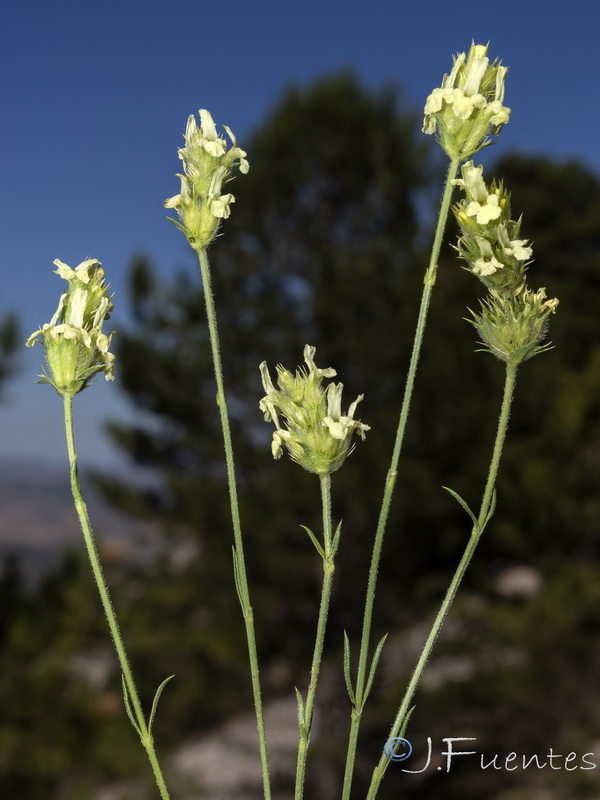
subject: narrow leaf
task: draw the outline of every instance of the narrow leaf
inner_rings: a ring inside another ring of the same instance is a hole
[[[233,564],[233,569],[235,586],[237,595],[241,606],[244,610],[244,603],[242,597],[241,590],[241,586],[239,574],[239,569],[237,559],[237,553],[235,547],[232,546]]]
[[[296,686],[295,691],[296,695],[298,711],[298,726],[300,735],[302,738],[306,738],[307,734],[305,722],[305,717],[304,704],[302,696],[300,692]]]
[[[130,721],[134,728],[137,732],[141,739],[143,739],[142,733],[134,717],[133,712],[130,701],[129,694],[125,680],[124,676],[122,674],[122,686],[124,699],[124,703],[126,711]]]
[[[465,500],[456,492],[448,487],[443,486],[442,488],[449,492],[466,512],[471,519],[475,528],[478,529],[479,525],[477,518],[471,510]]]
[[[411,716],[416,707],[417,706],[412,706],[407,713],[402,724],[399,734],[400,737],[404,737],[405,732],[409,722]]]
[[[160,697],[166,685],[171,679],[175,677],[173,674],[164,680],[160,685],[157,690],[153,702],[151,712],[148,725],[148,731],[150,735],[151,733],[153,724],[156,713],[157,705]]]
[[[307,526],[301,525],[301,526],[308,534],[311,540],[317,551],[323,560],[327,559],[326,558],[325,553],[322,547],[313,533]]]
[[[496,491],[494,488],[492,495],[489,509],[482,526],[482,531],[486,527],[489,521],[492,517],[495,511],[496,507]]]
[[[335,556],[339,547],[340,538],[341,532],[342,521],[341,520],[336,529],[333,539],[331,549],[331,558],[333,559]]]
[[[354,690],[352,685],[351,674],[350,644],[346,631],[344,631],[344,651],[343,662],[344,676],[347,689],[351,702],[354,707],[356,706],[356,702]]]
[[[375,672],[379,662],[384,644],[387,638],[388,634],[385,634],[380,641],[374,653],[366,686],[361,705],[361,711],[370,692],[373,683]]]

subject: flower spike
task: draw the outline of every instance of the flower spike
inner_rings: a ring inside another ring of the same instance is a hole
[[[507,69],[496,60],[490,65],[486,45],[477,45],[473,43],[468,54],[461,53],[455,57],[451,73],[443,78],[441,87],[434,89],[427,99],[424,112],[423,132],[427,134],[437,133],[439,142],[450,158],[461,160],[467,159],[480,149],[490,143],[488,137],[490,133],[496,135],[509,120],[511,110],[503,105],[505,80]]]
[[[245,151],[237,147],[236,138],[228,127],[224,126],[233,146],[228,149],[226,140],[218,135],[216,125],[208,110],[200,109],[200,128],[192,114],[188,119],[185,134],[185,147],[177,151],[183,163],[184,174],[178,174],[181,184],[180,193],[165,200],[165,207],[176,209],[180,221],[172,220],[184,234],[194,249],[205,248],[216,237],[222,219],[228,218],[231,212],[230,205],[236,200],[231,193],[222,194],[222,185],[230,180],[233,167],[237,165],[243,174],[250,170]]]
[[[479,313],[472,312],[472,321],[483,340],[484,348],[509,364],[516,365],[549,348],[541,344],[547,333],[549,316],[555,312],[558,305],[558,299],[547,299],[544,288],[534,292],[526,285],[526,271],[532,257],[533,250],[528,241],[520,238],[520,221],[511,220],[510,196],[501,183],[492,183],[489,190],[483,178],[483,168],[470,161],[462,165],[462,177],[454,182],[464,190],[464,198],[457,203],[454,212],[462,232],[456,247],[460,257],[467,263],[467,269],[477,276],[489,290],[488,297],[482,302]]]
[[[38,341],[44,345],[50,375],[44,374],[40,383],[50,383],[61,396],[72,396],[87,387],[96,374],[104,372],[106,380],[114,380],[114,354],[108,352],[113,333],[105,334],[102,329],[105,320],[109,318],[112,308],[112,295],[108,295],[109,285],[104,282],[104,272],[99,261],[92,259],[84,261],[75,270],[57,259],[53,262],[58,268],[54,271],[69,284],[67,291],[61,295],[57,309],[50,322],[45,324],[28,338],[26,346],[33,347]]]
[[[275,388],[265,361],[259,366],[265,394],[259,404],[266,421],[274,422],[276,429],[273,434],[272,451],[274,458],[279,459],[286,448],[294,460],[309,471],[321,475],[327,475],[339,469],[353,449],[352,435],[355,431],[363,440],[370,427],[353,418],[358,404],[363,398],[362,394],[352,403],[347,413],[343,414],[341,406],[342,384],[331,383],[326,388],[322,387],[323,379],[337,376],[333,368],[318,368],[314,360],[316,349],[306,344],[304,351],[305,367],[299,367],[294,376],[281,366],[277,367],[279,389]],[[283,418],[285,427],[281,427],[279,415]]]

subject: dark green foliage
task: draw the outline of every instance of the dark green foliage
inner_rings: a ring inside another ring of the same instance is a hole
[[[0,668],[0,751],[1,755],[0,792],[6,798],[68,797],[73,798],[92,798],[89,792],[103,779],[129,775],[141,761],[135,741],[129,734],[119,695],[111,682],[93,688],[75,666],[80,655],[101,653],[110,646],[87,562],[82,555],[69,554],[59,568],[45,580],[33,596],[24,592],[17,573],[6,564],[0,587],[3,602],[0,610],[2,658]]]

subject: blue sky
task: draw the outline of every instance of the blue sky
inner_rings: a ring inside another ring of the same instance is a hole
[[[377,87],[392,79],[404,85],[409,101],[418,109],[451,65],[452,54],[467,49],[471,41],[490,42],[490,54],[510,67],[505,100],[513,115],[494,149],[497,155],[513,150],[583,160],[599,173],[600,94],[597,40],[600,27],[600,5],[592,2],[494,2],[309,0],[305,2],[241,2],[98,0],[4,0],[0,10],[1,105],[4,117],[0,163],[2,230],[0,240],[0,311],[17,310],[25,335],[50,319],[63,288],[51,262],[57,257],[74,267],[88,256],[100,259],[116,292],[115,328],[125,316],[124,276],[134,255],[145,253],[166,276],[181,266],[196,267],[182,237],[165,218],[164,198],[177,192],[178,152],[187,116],[204,106],[235,132],[241,146],[290,83],[302,84],[350,65],[366,86]],[[8,386],[8,403],[0,408],[0,457],[64,457],[60,400],[50,387],[33,385],[42,357],[42,349],[22,350],[19,377]],[[101,424],[109,415],[131,416],[118,390],[118,375],[115,385],[101,381],[75,399],[81,462],[119,465],[118,455],[102,437]]]

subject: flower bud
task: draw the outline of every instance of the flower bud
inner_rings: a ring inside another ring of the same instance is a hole
[[[200,109],[200,128],[192,114],[188,119],[185,135],[185,147],[177,151],[183,163],[184,174],[177,174],[181,182],[180,193],[166,200],[165,207],[176,209],[180,222],[171,220],[184,233],[193,249],[205,248],[216,236],[222,219],[228,218],[230,214],[230,205],[235,199],[231,193],[222,194],[222,185],[230,179],[233,167],[237,164],[242,173],[247,173],[249,169],[246,153],[237,147],[235,137],[228,127],[224,127],[233,145],[228,151],[226,140],[218,136],[216,126],[208,110]]]
[[[57,310],[51,320],[30,336],[25,345],[32,347],[40,341],[45,347],[50,376],[44,373],[39,383],[51,383],[58,393],[64,396],[72,396],[88,386],[92,377],[100,372],[105,372],[105,380],[114,380],[114,354],[108,352],[112,335],[102,333],[103,322],[110,317],[109,312],[113,309],[112,296],[108,295],[109,286],[104,282],[104,273],[99,261],[92,259],[84,261],[74,270],[58,259],[53,262],[57,267],[56,273],[68,282],[67,291],[61,296]]]
[[[497,60],[490,65],[486,46],[473,43],[468,54],[462,53],[456,56],[450,75],[444,75],[441,87],[433,90],[426,101],[423,132],[429,134],[438,133],[438,140],[450,158],[464,160],[489,143],[488,137],[490,133],[496,135],[509,120],[510,110],[503,105],[505,79],[507,68],[501,66]]]
[[[342,414],[341,399],[343,384],[332,383],[323,389],[323,379],[335,377],[336,372],[333,368],[319,369],[314,363],[315,348],[306,344],[304,351],[305,367],[298,368],[294,376],[279,364],[277,371],[279,390],[273,384],[265,361],[259,366],[266,395],[259,404],[266,421],[272,421],[277,427],[273,435],[272,450],[274,458],[279,459],[286,447],[293,460],[309,471],[321,475],[326,475],[338,470],[353,449],[352,435],[355,431],[364,440],[368,426],[354,419],[358,403],[364,398],[361,394],[351,405],[346,415]],[[284,428],[280,425],[279,414],[283,419]]]
[[[536,293],[524,287],[516,296],[509,298],[493,292],[488,300],[481,303],[481,314],[473,314],[472,322],[483,339],[484,349],[512,365],[516,365],[550,348],[552,345],[540,345],[547,333],[549,315],[554,313],[559,302],[556,298],[546,299],[545,289],[540,289]]]

